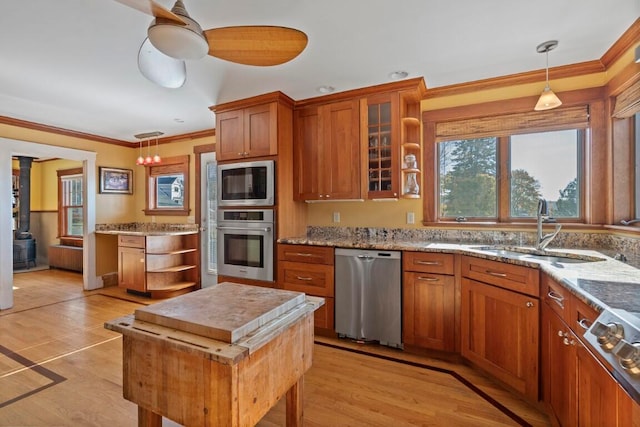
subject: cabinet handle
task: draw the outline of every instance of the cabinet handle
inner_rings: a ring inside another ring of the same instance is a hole
[[[313,278],[309,277],[296,276],[296,279],[304,281],[309,281],[313,280]]]
[[[565,337],[563,340],[563,344],[567,346],[571,345],[571,346],[575,345],[575,341],[572,339],[570,340],[569,338]]]
[[[584,318],[577,321],[577,324],[585,330],[589,329],[591,325],[589,324],[591,323],[588,319]]]
[[[439,281],[439,279],[438,278],[422,276],[417,276],[418,280],[434,282],[435,281]]]
[[[302,253],[298,252],[297,253],[293,253],[290,255],[298,256],[307,257],[311,257],[314,255],[310,253]]]
[[[534,303],[530,301],[527,301],[525,305],[526,305],[527,308],[530,308],[534,307]]]
[[[429,261],[415,260],[414,262],[415,264],[426,265],[442,265],[442,263],[438,261]]]
[[[493,276],[500,277],[507,277],[507,275],[506,273],[502,273],[489,270],[486,270],[485,273],[486,273]]]
[[[547,295],[553,301],[562,308],[564,308],[564,303],[563,305],[564,297],[558,294],[557,294],[553,291],[549,291]]]

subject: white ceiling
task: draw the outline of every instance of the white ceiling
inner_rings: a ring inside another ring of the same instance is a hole
[[[215,128],[214,117],[208,106],[278,90],[297,100],[318,96],[317,86],[330,85],[341,91],[388,82],[391,71],[406,70],[410,78],[424,76],[428,88],[450,85],[545,68],[545,57],[535,51],[537,44],[552,39],[559,39],[559,47],[549,54],[550,67],[599,59],[640,15],[640,0],[482,0],[183,0],[188,11],[205,29],[237,25],[273,25],[294,27],[305,32],[310,40],[305,51],[291,62],[275,67],[256,67],[233,64],[210,56],[187,63],[187,82],[179,89],[161,88],[146,80],[137,69],[137,53],[152,17],[111,0],[14,0],[3,4],[0,15],[0,115],[116,139],[135,142],[134,134],[159,130],[168,136]],[[173,0],[159,0],[166,8],[172,8]]]

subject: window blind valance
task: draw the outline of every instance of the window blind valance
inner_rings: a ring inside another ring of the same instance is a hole
[[[640,111],[640,80],[637,81],[617,96],[615,100],[615,104],[612,117],[622,119],[630,117]]]
[[[468,139],[491,136],[497,137],[518,134],[574,128],[573,129],[587,128],[589,124],[589,105],[582,105],[537,112],[528,112],[508,114],[496,116],[441,122],[435,124],[436,142],[449,140]]]

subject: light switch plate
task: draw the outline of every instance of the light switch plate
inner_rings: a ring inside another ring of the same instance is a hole
[[[407,224],[415,224],[415,216],[414,212],[407,212],[406,219]]]

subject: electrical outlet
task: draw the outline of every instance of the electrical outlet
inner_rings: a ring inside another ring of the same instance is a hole
[[[415,216],[414,212],[407,212],[406,216],[406,220],[407,224],[415,224]]]
[[[339,223],[340,221],[340,212],[333,212],[333,222],[335,223]]]

